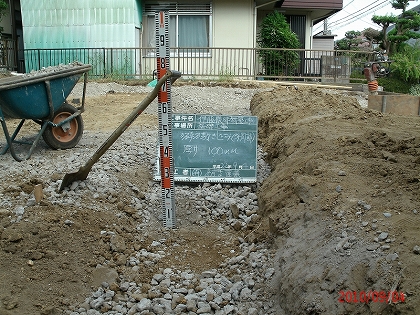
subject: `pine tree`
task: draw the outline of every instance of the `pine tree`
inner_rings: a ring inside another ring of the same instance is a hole
[[[420,34],[419,34],[412,30],[420,29],[420,14],[414,11],[407,10],[408,2],[411,0],[396,0],[391,2],[392,7],[397,10],[402,10],[402,13],[398,16],[391,15],[387,16],[373,16],[372,21],[382,27],[381,34],[382,32],[382,41],[383,47],[386,51],[389,54],[397,51],[401,43],[413,38],[414,39],[420,38]],[[394,28],[388,32],[388,28],[394,24]]]

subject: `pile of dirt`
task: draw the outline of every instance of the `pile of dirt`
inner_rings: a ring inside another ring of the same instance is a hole
[[[260,93],[254,96],[251,105],[252,112],[259,117],[259,139],[272,166],[272,173],[259,190],[260,214],[269,218],[265,229],[259,233],[274,233],[278,253],[277,280],[279,306],[288,314],[415,314],[420,308],[420,259],[418,248],[420,236],[420,123],[419,117],[405,117],[381,113],[362,108],[354,97],[311,87],[280,87],[272,91]],[[393,290],[404,293],[405,301],[368,301],[362,297],[364,293],[383,291],[387,293]],[[351,291],[355,298],[342,302],[343,296]]]

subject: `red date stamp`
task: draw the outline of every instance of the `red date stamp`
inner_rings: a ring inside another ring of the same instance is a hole
[[[387,291],[367,291],[369,292],[363,291],[358,292],[356,291],[349,291],[351,290],[346,291],[340,290],[339,295],[338,302],[343,303],[367,303],[371,302],[378,303],[376,302],[383,303],[396,303],[405,301],[405,295],[403,292],[391,291],[385,292]]]

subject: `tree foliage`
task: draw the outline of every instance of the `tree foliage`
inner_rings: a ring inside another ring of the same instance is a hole
[[[336,41],[335,44],[335,49],[340,50],[360,50],[361,48],[364,50],[373,50],[373,44],[380,41],[381,35],[379,31],[372,28],[367,28],[361,32],[359,31],[349,31],[345,33],[345,37]]]
[[[300,48],[300,43],[296,34],[291,30],[289,25],[286,20],[285,16],[276,11],[274,11],[266,16],[261,23],[257,37],[257,41],[261,49],[259,52],[260,58],[264,67],[266,75],[280,75],[293,70],[298,66],[299,60],[299,56],[296,52],[289,50],[266,50],[263,48],[281,48],[296,49]]]
[[[394,62],[392,64],[392,70],[394,74],[409,83],[416,84],[420,82],[420,41],[418,41],[413,47],[409,45],[405,45],[402,47],[400,52],[393,54],[392,58]]]
[[[361,32],[359,31],[349,31],[345,33],[345,37],[342,39],[336,41],[335,44],[335,48],[339,50],[355,50],[359,49],[357,48],[362,42],[361,36]]]
[[[373,16],[372,21],[382,27],[381,28],[382,45],[388,54],[395,52],[401,47],[401,44],[410,39],[420,38],[420,34],[412,31],[420,27],[420,14],[414,11],[407,10],[408,2],[411,0],[395,0],[391,2],[392,7],[397,10],[402,10],[402,13],[398,16],[393,15],[381,16]],[[394,24],[394,28],[388,32],[388,28]]]
[[[371,28],[366,28],[362,33],[369,42],[371,47],[373,46],[373,43],[376,43],[380,41],[381,39],[381,32],[375,29]]]
[[[3,17],[4,17],[7,12],[8,6],[7,2],[4,1],[6,0],[0,0],[0,21],[1,21]],[[0,34],[3,30],[3,27],[0,26]]]

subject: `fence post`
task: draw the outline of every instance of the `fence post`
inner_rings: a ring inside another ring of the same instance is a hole
[[[14,67],[13,67],[15,71],[18,71],[19,67],[18,69],[18,45],[17,40],[14,40],[13,45],[13,59]]]
[[[40,58],[41,60],[40,55],[40,49],[36,50],[38,51],[38,69],[36,70],[40,70],[41,68],[41,63]]]
[[[113,48],[110,48],[110,74],[112,77],[113,71]]]
[[[334,55],[334,77],[333,75],[334,79],[334,83],[336,83],[337,73],[337,59],[338,57],[336,52]]]
[[[253,60],[252,61],[253,65],[253,69],[252,73],[254,81],[256,79],[257,75],[256,70],[257,72],[257,65],[256,61],[257,57],[257,51],[254,47],[253,50],[253,52],[252,56]]]
[[[102,49],[103,53],[103,78],[107,77],[106,76],[106,60],[105,53],[105,49],[104,46]]]

